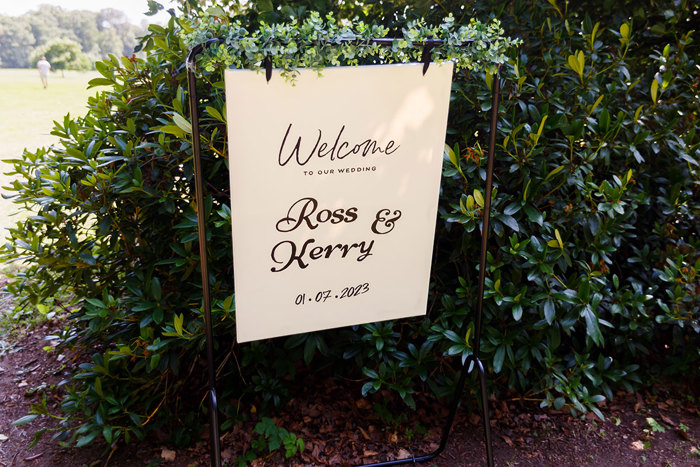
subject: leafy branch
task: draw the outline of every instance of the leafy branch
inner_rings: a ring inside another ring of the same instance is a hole
[[[213,38],[223,39],[223,43],[211,46],[199,56],[199,65],[210,72],[220,67],[260,70],[269,59],[273,67],[283,69],[282,75],[289,80],[294,80],[296,67],[311,68],[320,72],[325,66],[356,65],[363,63],[403,63],[422,59],[423,49],[415,46],[426,40],[437,39],[444,41],[431,48],[431,59],[438,62],[455,61],[456,70],[482,70],[492,74],[507,60],[506,52],[522,43],[519,39],[506,38],[498,20],[494,19],[485,24],[473,18],[467,25],[457,25],[452,15],[447,16],[438,26],[429,26],[423,19],[409,22],[402,31],[402,36],[394,39],[388,48],[371,41],[388,37],[389,29],[375,24],[369,25],[357,19],[338,21],[330,14],[323,18],[316,12],[312,12],[301,23],[295,19],[288,23],[274,24],[261,23],[260,29],[250,32],[239,21],[220,16],[224,12],[212,9],[198,18],[181,21],[181,37],[187,47],[191,48]]]

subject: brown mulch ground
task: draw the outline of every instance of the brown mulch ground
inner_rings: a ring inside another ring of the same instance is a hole
[[[687,384],[680,384],[669,391],[659,387],[645,394],[618,394],[613,402],[601,408],[607,418],[604,422],[593,417],[573,418],[567,412],[540,409],[536,402],[524,403],[492,399],[492,428],[496,465],[523,466],[616,466],[639,465],[662,466],[700,466],[700,413],[696,394],[692,395]],[[353,465],[421,455],[436,448],[446,410],[427,397],[417,397],[418,411],[403,411],[389,394],[379,394],[367,400],[358,398],[357,383],[326,377],[318,377],[300,388],[289,387],[293,397],[276,419],[279,425],[303,438],[306,448],[301,455],[286,461],[279,453],[254,462],[254,466],[301,465]],[[56,324],[47,324],[27,332],[17,340],[0,345],[0,466],[201,466],[209,465],[208,443],[205,439],[186,449],[175,449],[156,434],[146,440],[111,450],[102,444],[79,449],[63,449],[46,435],[32,448],[28,449],[36,429],[56,427],[56,420],[41,418],[27,425],[13,426],[12,422],[28,413],[30,404],[40,402],[44,394],[54,413],[59,413],[60,390],[54,386],[62,379],[63,368],[70,357],[55,350],[48,352],[42,349],[52,346],[48,337]],[[458,414],[446,451],[425,465],[446,466],[486,465],[480,415],[463,409]],[[222,458],[228,464],[250,447],[257,415],[252,413],[249,420],[222,435]],[[647,418],[653,418],[665,431],[653,432]]]

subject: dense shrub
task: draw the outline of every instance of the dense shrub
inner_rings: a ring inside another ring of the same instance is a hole
[[[632,20],[610,14],[596,21],[582,10],[565,12],[553,2],[546,8],[515,2],[502,17],[508,31],[524,39],[524,44],[503,75],[507,77],[500,130],[493,246],[490,260],[485,351],[493,354],[493,369],[505,386],[558,407],[567,402],[580,411],[605,397],[612,398],[614,386],[636,387],[641,376],[662,366],[669,372],[697,370],[698,315],[697,264],[698,136],[695,131],[698,112],[696,64],[697,52],[690,51],[691,33],[682,28],[691,10],[665,11],[667,23],[677,26],[673,32],[649,26],[659,19],[643,11],[636,11]],[[474,140],[461,136],[458,143],[467,148],[459,158],[464,180],[455,170],[451,171],[463,193],[459,206],[455,194],[446,220],[473,229],[479,225],[467,194],[479,184],[483,161],[473,155]],[[467,81],[462,96],[478,95],[482,108],[488,105],[488,95]],[[456,296],[469,299],[474,281],[467,277],[467,288]],[[467,117],[463,124],[467,129],[479,123]],[[658,50],[641,46],[652,43]]]
[[[495,391],[508,390],[551,406],[595,411],[597,401],[613,397],[616,387],[636,388],[647,375],[697,373],[699,357],[698,242],[698,48],[693,43],[688,21],[697,18],[686,3],[675,9],[670,2],[647,11],[619,1],[596,10],[601,17],[590,17],[593,8],[516,0],[494,7],[477,2],[470,13],[457,2],[441,2],[441,8],[407,8],[401,3],[342,6],[315,0],[313,8],[378,22],[397,33],[407,21],[421,14],[431,23],[453,11],[459,23],[465,13],[487,18],[494,11],[510,34],[525,41],[502,71],[503,91],[496,163],[493,233],[489,255],[486,309],[482,347]],[[13,229],[3,257],[25,260],[26,268],[11,287],[33,305],[67,289],[78,304],[65,330],[64,341],[85,353],[85,361],[73,374],[62,409],[68,414],[64,436],[85,444],[102,435],[108,442],[144,435],[146,429],[167,425],[176,441],[187,442],[196,421],[191,393],[204,396],[197,232],[192,190],[191,147],[187,141],[185,59],[186,47],[173,20],[167,27],[152,26],[143,43],[146,59],[114,57],[96,65],[102,76],[91,83],[108,87],[89,102],[90,112],[83,118],[67,118],[53,130],[62,143],[15,159],[15,200],[34,214]],[[285,379],[314,361],[365,377],[364,393],[390,387],[412,406],[412,393],[429,389],[442,396],[451,389],[456,362],[444,356],[471,354],[473,329],[460,336],[463,323],[474,318],[480,220],[492,75],[469,71],[456,76],[453,90],[429,312],[425,319],[378,323],[236,346],[234,330],[230,236],[221,73],[215,66],[199,79],[206,178],[212,291],[224,409],[230,424],[240,416],[238,401],[277,406],[286,400]],[[252,28],[261,20],[281,21],[307,14],[306,1],[267,11],[246,10],[237,18]]]

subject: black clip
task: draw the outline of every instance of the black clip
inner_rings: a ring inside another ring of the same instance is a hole
[[[429,67],[431,60],[431,50],[433,46],[431,43],[430,43],[425,42],[422,53],[422,57],[423,69],[422,73],[425,75]]]
[[[263,65],[265,69],[266,80],[268,83],[271,79],[272,75],[272,63],[269,57],[265,57],[264,62],[263,60]]]

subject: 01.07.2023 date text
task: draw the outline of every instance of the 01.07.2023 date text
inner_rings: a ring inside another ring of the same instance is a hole
[[[306,304],[314,302],[321,303],[325,302],[330,299],[341,299],[350,298],[369,292],[370,288],[370,283],[364,283],[356,286],[352,286],[344,287],[339,293],[335,293],[331,290],[322,290],[315,293],[301,293],[296,296],[295,300],[295,304],[298,305]]]

